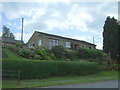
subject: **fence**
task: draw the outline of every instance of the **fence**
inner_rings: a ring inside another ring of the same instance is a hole
[[[16,71],[17,70],[2,70],[2,80],[16,80],[18,84],[20,81],[20,70]]]

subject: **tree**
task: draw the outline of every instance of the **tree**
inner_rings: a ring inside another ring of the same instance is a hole
[[[3,26],[3,32],[2,37],[7,37],[8,38],[15,39],[15,37],[11,32],[10,34],[10,29],[8,28],[4,25]]]
[[[15,36],[11,33],[10,32],[10,37],[11,39],[15,39]]]
[[[118,60],[120,60],[120,20],[118,23]],[[120,61],[119,62],[120,64]]]
[[[10,34],[9,28],[7,28],[7,27],[3,25],[3,33],[2,37],[9,37],[9,32]]]
[[[106,19],[103,29],[104,29],[103,34],[103,48],[104,52],[109,53],[110,53],[111,57],[111,58],[116,59],[117,59],[118,49],[118,22],[114,17],[110,18],[109,15]]]

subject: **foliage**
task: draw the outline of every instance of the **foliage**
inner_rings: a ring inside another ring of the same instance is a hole
[[[118,60],[120,60],[120,21],[119,21],[119,25],[118,25]],[[119,62],[120,62],[120,61]]]
[[[26,58],[30,58],[30,50],[28,49],[22,49],[19,51],[19,55]]]
[[[94,60],[98,60],[96,61],[101,60],[102,60],[103,54],[103,52],[99,50],[87,49],[79,49],[78,52],[79,57],[82,58]]]
[[[3,26],[3,32],[2,37],[4,37],[8,38],[15,39],[14,35],[11,33],[10,32],[9,28],[7,28],[4,24]]]
[[[114,18],[110,18],[109,15],[106,19],[103,29],[104,29],[103,34],[103,48],[104,52],[109,53],[110,51],[111,58],[116,59],[117,59],[118,49],[118,41],[120,38],[118,35],[118,29],[119,30],[118,28],[119,25],[118,24],[118,21],[113,17]]]
[[[52,60],[55,60],[56,58],[54,54],[52,53],[50,56],[51,61]]]
[[[46,61],[40,60],[42,61],[36,60],[15,60],[5,59],[3,60],[2,61],[2,68],[5,70],[18,70],[16,71],[20,70],[21,71],[20,75],[21,79],[36,79],[49,77],[56,76],[72,75],[86,75],[95,73],[99,71],[98,69],[98,65],[95,63],[88,63],[72,62],[67,62],[63,61],[65,62],[57,61]]]
[[[6,57],[3,58],[16,59],[20,59],[21,60],[25,58],[21,57],[15,53],[10,50],[6,49],[2,49],[2,55]]]
[[[41,60],[45,60],[47,56],[46,53],[46,52],[47,51],[36,48],[35,53],[36,51],[36,54],[41,56]]]
[[[65,56],[65,50],[63,46],[57,45],[59,46],[56,46],[52,47],[51,51],[55,56],[57,58],[64,58]]]
[[[34,57],[35,59],[39,59],[40,60],[41,59],[41,55],[35,55]]]
[[[108,71],[109,70],[109,66],[106,64],[102,64],[104,65],[99,65],[99,70],[102,71]]]
[[[6,46],[8,47],[7,48],[11,50],[15,50],[16,49],[15,46],[16,45],[10,44]]]
[[[22,48],[22,44],[20,43],[16,43],[16,47],[18,48]]]
[[[78,52],[77,51],[67,50],[66,51],[65,56],[67,59],[74,60],[76,58],[78,58]]]

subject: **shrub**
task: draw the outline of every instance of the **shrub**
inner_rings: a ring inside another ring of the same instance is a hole
[[[42,60],[45,60],[47,56],[46,53],[46,51],[45,50],[41,50],[36,48],[35,52],[36,52],[37,55],[40,55]]]
[[[64,58],[65,56],[65,51],[64,47],[59,45],[60,46],[56,46],[52,47],[51,51],[55,56],[57,58]]]
[[[22,44],[21,43],[17,43],[15,44],[17,48],[22,48]]]
[[[33,58],[34,58],[36,54],[35,53],[35,49],[31,48],[29,49],[30,51],[30,57]]]
[[[79,57],[82,58],[94,60],[96,59],[97,60],[102,60],[103,55],[102,51],[98,50],[88,49],[79,49],[78,52]]]
[[[22,49],[19,51],[19,55],[23,57],[30,58],[30,50],[28,49]]]
[[[15,46],[11,44],[6,47],[11,50],[15,50]]]
[[[34,57],[35,59],[39,59],[40,61],[41,57],[40,55],[35,55]]]
[[[119,64],[112,64],[112,69],[115,70],[119,70]]]
[[[65,57],[68,59],[73,60],[77,58],[78,58],[78,55],[77,51],[67,50],[65,54]]]
[[[85,63],[75,62],[69,62],[63,61],[65,62],[57,61],[47,61],[39,60],[41,61],[37,60],[16,60],[10,59],[12,60],[5,59],[3,60],[2,61],[2,66],[3,70],[18,70],[16,71],[20,70],[21,71],[20,76],[21,79],[30,79],[43,78],[55,76],[73,75],[86,75],[95,73],[99,71],[98,69],[98,65],[95,63],[87,63],[83,62]],[[4,75],[4,72],[3,73]],[[4,79],[4,76],[3,77]]]
[[[51,61],[52,60],[55,60],[56,58],[54,54],[52,53],[50,56]]]

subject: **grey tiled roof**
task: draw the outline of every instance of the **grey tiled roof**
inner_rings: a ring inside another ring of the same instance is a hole
[[[17,40],[9,38],[2,37],[0,40],[1,41],[4,43],[11,43],[12,44],[21,43],[21,41],[19,40]],[[23,44],[25,43],[23,42],[22,42]]]
[[[56,35],[45,33],[37,31],[34,32],[39,33],[46,35],[47,36],[53,36],[59,38],[63,38],[64,39],[76,41],[89,44],[96,46],[96,45],[85,41],[74,39],[66,37],[64,37]]]

